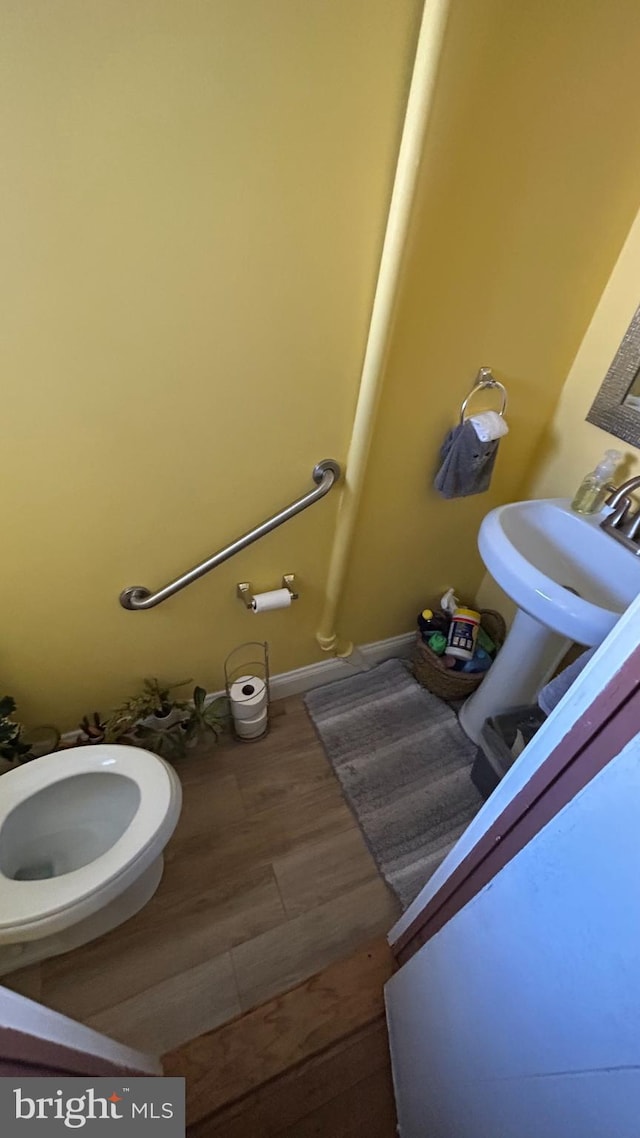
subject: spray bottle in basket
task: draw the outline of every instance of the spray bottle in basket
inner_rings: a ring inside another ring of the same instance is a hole
[[[465,661],[472,660],[474,656],[476,641],[480,624],[480,614],[475,610],[458,605],[454,611],[449,630],[447,647],[444,655]]]

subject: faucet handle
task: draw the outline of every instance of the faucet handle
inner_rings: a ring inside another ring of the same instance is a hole
[[[617,492],[608,499],[607,504],[615,507],[612,512],[605,519],[602,525],[606,525],[607,529],[620,527],[623,522],[631,506],[631,500],[629,496],[625,495],[620,496]]]
[[[628,516],[624,516],[624,524],[620,525],[621,532],[632,541],[636,541],[640,527],[640,509],[637,509],[635,512]]]
[[[623,497],[640,488],[640,475],[636,475],[628,479],[615,489],[611,497],[608,501],[608,505],[616,506]]]
[[[630,499],[625,492],[627,487],[625,482],[618,487],[610,483],[606,487],[610,492],[606,500],[606,504],[616,508],[621,502],[630,505]]]

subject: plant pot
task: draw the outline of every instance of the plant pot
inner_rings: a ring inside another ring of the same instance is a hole
[[[20,738],[22,742],[29,745],[31,749],[23,761],[28,761],[42,757],[56,751],[60,743],[60,733],[54,726],[42,725],[22,732]]]
[[[104,743],[105,739],[105,732],[100,733],[96,732],[89,735],[85,732],[83,732],[73,744],[73,746],[81,745],[86,746],[100,744]]]
[[[154,713],[141,721],[141,725],[156,732],[167,731],[185,719],[187,713],[181,708],[173,706],[165,716]]]

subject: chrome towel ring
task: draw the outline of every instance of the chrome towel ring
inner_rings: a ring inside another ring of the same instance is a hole
[[[499,390],[501,394],[501,406],[499,412],[500,416],[504,417],[507,405],[507,392],[505,386],[499,381],[494,378],[490,367],[482,367],[479,370],[475,383],[471,390],[464,400],[461,406],[460,419],[461,425],[465,420],[465,412],[469,403],[473,396],[482,390],[491,389]]]

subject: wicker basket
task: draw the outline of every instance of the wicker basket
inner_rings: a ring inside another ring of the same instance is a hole
[[[418,631],[413,651],[412,662],[413,673],[420,684],[442,699],[449,701],[462,700],[476,690],[487,673],[465,673],[447,668],[440,657],[436,656],[423,641]],[[505,621],[497,611],[488,609],[480,609],[481,625],[499,648],[504,641],[506,634]]]

